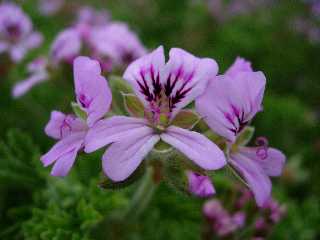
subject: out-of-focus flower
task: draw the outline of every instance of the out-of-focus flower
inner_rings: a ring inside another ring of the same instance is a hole
[[[38,7],[41,14],[46,16],[50,16],[56,14],[62,8],[65,3],[65,0],[39,0]]]
[[[275,201],[275,200],[271,198],[264,204],[263,209],[268,210],[270,214],[269,216],[269,220],[273,223],[277,223],[283,218],[286,213],[286,208],[284,205],[280,205],[279,202]]]
[[[103,117],[109,110],[112,96],[106,79],[101,75],[101,71],[99,63],[86,57],[77,57],[74,62],[74,74],[76,98],[80,108],[86,113],[87,117],[86,121],[73,115],[66,115],[60,112],[54,111],[52,112],[50,120],[45,129],[47,135],[55,139],[59,140],[51,149],[51,150],[40,158],[45,167],[54,163],[51,173],[54,176],[64,176],[68,174],[74,163],[78,152],[83,149],[85,137],[90,126],[95,123],[98,119]]]
[[[7,52],[12,60],[12,61],[17,62],[21,61],[25,55],[29,50],[37,47],[41,44],[42,40],[42,36],[40,33],[32,31],[32,24],[28,16],[17,6],[11,3],[2,3],[0,6],[0,53]]]
[[[196,196],[201,197],[208,197],[212,196],[215,192],[215,190],[209,177],[208,176],[204,176],[194,172],[190,171],[188,171],[187,174],[188,179],[189,191]]]
[[[205,203],[203,210],[204,215],[207,219],[209,223],[212,227],[214,233],[221,237],[227,236],[228,235],[243,227],[245,223],[246,218],[246,214],[243,212],[237,212],[232,215],[230,215],[228,211],[225,209],[223,207],[219,201],[214,199]]]
[[[80,24],[86,24],[92,26],[102,26],[107,24],[110,20],[110,15],[107,10],[98,11],[90,7],[86,6],[79,9],[77,18],[76,23],[75,25]]]
[[[44,57],[40,57],[28,64],[28,72],[31,76],[24,80],[19,82],[14,86],[12,94],[14,98],[16,98],[20,97],[30,90],[33,86],[41,82],[48,80],[49,77],[47,69],[48,60]]]
[[[127,65],[136,59],[146,54],[146,50],[140,41],[135,33],[131,31],[125,23],[115,22],[104,27],[96,28],[92,31],[92,35],[90,40],[93,48],[97,55],[103,58],[109,58],[114,65]]]
[[[124,180],[130,176],[156,144],[161,140],[169,144],[177,149],[195,163],[204,169],[212,170],[221,168],[226,164],[224,154],[216,145],[203,135],[199,133],[174,126],[171,124],[176,115],[187,105],[191,102],[204,91],[210,76],[214,76],[217,72],[218,68],[216,62],[211,59],[200,59],[181,49],[171,49],[169,55],[169,60],[166,64],[163,47],[160,47],[151,53],[137,60],[130,64],[124,74],[124,79],[130,83],[133,89],[145,108],[145,118],[115,116],[108,119],[99,121],[93,128],[89,130],[86,140],[85,152],[91,152],[112,143],[103,156],[103,167],[105,174],[114,181],[120,181]]]
[[[226,2],[227,1],[219,0],[209,0],[208,3],[209,10],[214,18],[218,21],[220,22],[224,22],[229,20],[236,16],[248,14],[255,11],[260,8],[269,6],[275,2],[276,1],[270,0],[234,0]]]
[[[278,150],[266,147],[251,147],[237,146],[236,141],[243,130],[249,123],[256,113],[262,109],[261,105],[265,87],[265,75],[261,72],[252,72],[250,64],[241,59],[237,59],[230,69],[223,75],[218,76],[210,82],[205,93],[196,100],[196,109],[214,132],[226,138],[230,145],[229,163],[240,172],[247,182],[254,194],[258,205],[261,206],[268,200],[271,192],[271,182],[268,176],[280,176],[285,162],[285,156]]]
[[[68,28],[58,34],[51,47],[50,59],[51,59],[53,64],[57,65],[61,62],[65,62],[72,63],[73,59],[78,56],[79,56],[81,49],[82,44],[81,37],[79,33],[76,29],[72,28]]]

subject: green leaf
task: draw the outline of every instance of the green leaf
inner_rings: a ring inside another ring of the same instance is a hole
[[[179,127],[187,129],[191,129],[199,122],[201,118],[198,114],[191,110],[181,110],[176,116],[173,120],[171,124],[172,124]]]
[[[143,118],[144,116],[144,107],[143,105],[137,96],[133,94],[130,94],[122,93],[123,97],[123,100],[126,111],[132,116],[134,117]]]
[[[251,126],[248,126],[242,131],[241,132],[238,137],[237,136],[236,143],[234,143],[238,146],[244,146],[248,144],[251,140],[254,134],[255,128]]]
[[[84,111],[82,109],[79,105],[79,104],[75,102],[71,102],[71,106],[73,110],[73,111],[77,117],[82,118],[80,119],[86,120],[87,118],[87,113]]]

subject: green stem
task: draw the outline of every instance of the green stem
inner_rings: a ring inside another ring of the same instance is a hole
[[[138,188],[133,197],[127,210],[124,215],[124,219],[134,219],[138,218],[141,214],[147,207],[151,200],[156,188],[156,184],[154,183],[153,178],[154,171],[153,167],[148,167],[139,187]]]

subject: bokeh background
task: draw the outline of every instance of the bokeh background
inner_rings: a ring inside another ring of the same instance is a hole
[[[151,49],[163,44],[166,50],[175,47],[183,48],[198,56],[214,58],[219,64],[221,74],[239,56],[250,60],[254,69],[263,71],[267,77],[267,87],[264,102],[264,111],[258,114],[253,123],[256,128],[256,136],[264,136],[268,138],[270,145],[283,150],[287,157],[287,163],[283,176],[273,180],[273,197],[287,207],[287,215],[274,229],[268,239],[320,239],[320,131],[319,127],[320,113],[320,14],[311,10],[311,1],[286,0],[276,1],[252,1],[246,8],[224,9],[217,11],[213,1],[195,0],[89,0],[87,1],[73,1],[75,5],[88,5],[109,11],[113,20],[125,21],[138,35],[145,46]],[[63,179],[58,179],[49,175],[49,170],[42,167],[38,158],[54,144],[44,133],[43,129],[53,109],[67,112],[71,112],[70,103],[73,99],[72,68],[67,66],[65,70],[54,74],[51,81],[43,83],[21,98],[16,100],[11,97],[12,85],[26,77],[25,65],[36,56],[47,54],[53,39],[59,32],[71,24],[75,16],[72,7],[52,16],[44,16],[39,13],[37,1],[26,0],[17,2],[31,18],[36,29],[44,34],[45,40],[41,47],[29,53],[23,62],[10,67],[2,67],[0,78],[0,239],[90,239],[90,229],[104,216],[109,214],[112,209],[120,209],[127,206],[135,186],[122,190],[102,190],[97,186],[100,176],[100,160],[101,152],[88,156],[82,155],[69,176]],[[201,208],[204,200],[188,197],[178,193],[163,183],[156,193],[150,205],[134,226],[117,230],[130,232],[129,239],[200,239],[203,219]],[[217,199],[229,200],[223,184],[217,184]],[[224,1],[228,4],[233,1]]]

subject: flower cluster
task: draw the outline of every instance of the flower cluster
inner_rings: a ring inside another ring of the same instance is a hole
[[[258,205],[262,207],[270,199],[271,183],[269,176],[280,176],[286,158],[280,151],[269,147],[266,139],[259,139],[257,147],[245,147],[252,135],[247,136],[252,129],[249,125],[256,113],[261,111],[266,79],[263,73],[253,71],[249,62],[237,57],[235,62],[224,74],[218,75],[218,66],[214,59],[196,57],[182,49],[174,48],[169,51],[169,61],[165,60],[164,48],[162,46],[132,62],[124,72],[123,77],[133,92],[124,94],[126,108],[129,116],[114,115],[111,108],[111,91],[106,80],[101,74],[101,68],[99,62],[86,57],[77,57],[74,62],[74,70],[75,90],[77,102],[73,104],[76,115],[67,115],[54,111],[46,128],[46,134],[60,141],[41,159],[45,166],[55,163],[51,174],[57,176],[65,176],[73,165],[77,154],[80,150],[89,153],[108,146],[102,158],[102,167],[106,176],[113,182],[124,182],[135,172],[142,163],[149,167],[157,167],[157,174],[161,176],[166,166],[173,156],[179,156],[188,160],[181,167],[186,174],[188,181],[188,189],[197,196],[206,197],[216,193],[208,174],[228,165],[253,192]],[[198,115],[197,122],[207,125],[206,130],[192,131],[195,123],[185,124],[188,119]],[[213,133],[219,136],[217,140],[212,140]],[[196,112],[190,110],[194,105]]]
[[[235,193],[240,196],[235,201],[228,204],[228,210],[223,206],[222,202],[216,199],[207,200],[203,207],[203,214],[205,218],[205,222],[204,235],[216,236],[220,239],[230,239],[230,236],[237,234],[238,236],[241,235],[243,239],[265,239],[271,232],[273,227],[283,218],[286,213],[286,207],[280,204],[275,200],[270,198],[262,207],[258,209],[252,204],[253,196],[247,189],[241,189]]]
[[[13,96],[17,98],[23,95],[36,84],[50,78],[50,69],[56,69],[63,64],[71,64],[75,58],[83,54],[88,55],[94,59],[98,60],[104,72],[110,72],[114,69],[120,68],[126,66],[134,60],[144,55],[147,51],[142,44],[134,32],[132,32],[126,24],[121,22],[115,22],[111,21],[108,12],[104,11],[96,11],[89,7],[83,7],[79,9],[77,18],[73,25],[59,32],[51,45],[49,54],[45,57],[38,57],[31,64],[45,58],[45,64],[41,64],[41,76],[39,79],[39,71],[29,71],[30,75],[29,77],[16,85],[13,90]],[[29,86],[22,89],[20,85]]]

